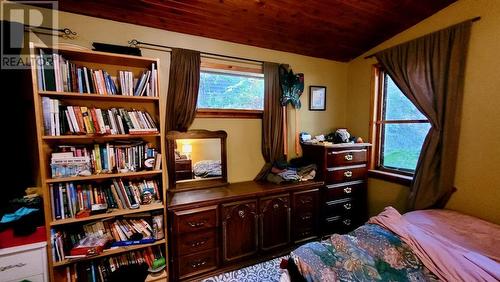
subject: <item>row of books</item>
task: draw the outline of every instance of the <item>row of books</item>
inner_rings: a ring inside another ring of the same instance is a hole
[[[163,219],[163,214],[160,212],[153,212],[149,213],[139,213],[123,216],[122,218],[103,221],[103,227],[100,225],[98,229],[94,229],[99,235],[102,231],[104,236],[111,237],[113,242],[111,245],[112,247],[119,246],[125,246],[138,244],[151,243],[157,240],[160,240],[165,238]],[[85,232],[89,232],[92,230],[88,230]]]
[[[155,169],[156,170],[161,169],[161,154],[149,143],[139,140],[117,140],[117,141],[100,144],[86,145],[63,145],[57,146],[55,152],[51,154],[51,174],[52,178],[58,178],[90,175],[94,174],[111,173],[121,173]]]
[[[52,249],[53,257],[55,262],[61,261],[67,259],[79,259],[100,254],[111,248],[125,246],[153,243],[157,240],[164,239],[163,222],[163,216],[160,212],[154,215],[150,213],[142,213],[131,216],[94,222],[87,224],[82,227],[74,227],[63,230],[51,230]]]
[[[39,49],[39,55],[36,54],[38,87],[40,91],[74,92],[107,95],[147,96],[158,97],[158,72],[154,63],[151,66],[151,70],[144,70],[139,78],[134,78],[133,72],[127,71],[119,71],[119,79],[112,76],[104,70],[96,70],[78,65],[65,58],[60,54],[49,52]]]
[[[133,134],[149,134],[158,133],[158,129],[154,120],[147,111],[135,110],[128,110],[120,108],[103,109],[99,108],[80,106],[66,106],[61,104],[60,100],[47,97],[42,97],[42,103],[45,135],[50,136],[55,136],[75,134],[96,134],[100,135]]]
[[[115,247],[151,243],[164,238],[163,225],[163,215],[160,213],[141,213],[133,215],[127,215],[120,218],[108,219],[93,222],[80,226],[72,226],[63,230],[51,229],[52,251],[55,262],[67,259],[76,259],[99,254],[110,248]]]
[[[66,282],[94,282],[117,281],[118,270],[124,268],[129,268],[135,266],[144,266],[144,269],[152,268],[160,262],[165,260],[162,250],[158,245],[140,250],[138,250],[116,256],[112,256],[98,260],[75,264],[66,267]],[[133,279],[133,277],[129,277],[129,279]]]
[[[115,209],[131,209],[140,207],[140,205],[145,205],[159,202],[161,199],[160,194],[160,185],[156,179],[133,180],[117,178],[108,182],[96,183],[67,182],[63,183],[50,184],[50,192],[52,204],[52,216],[53,220],[72,218],[81,218]]]
[[[113,221],[106,221],[104,225],[106,232],[110,233],[114,240],[113,246],[121,246],[123,242],[144,242],[144,240],[152,239],[156,240],[154,231],[152,227],[146,220],[142,219],[117,219]]]

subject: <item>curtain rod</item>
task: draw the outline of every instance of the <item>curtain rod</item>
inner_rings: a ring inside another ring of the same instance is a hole
[[[382,50],[371,54],[364,57],[364,59],[368,59],[374,57],[376,54],[377,53],[384,51]],[[482,18],[480,16],[470,19],[471,22],[475,22],[480,20]],[[403,44],[405,43],[400,43]],[[391,48],[393,47],[388,47]],[[465,20],[464,22],[466,22]],[[386,50],[385,48],[384,50]]]
[[[49,35],[54,35],[70,39],[74,39],[77,35],[77,33],[68,28],[63,28],[59,29],[46,27],[42,26],[35,26],[24,24],[23,24],[25,31],[29,30],[35,33],[39,33]],[[40,31],[35,30],[38,29],[50,31],[51,31],[51,33]],[[52,32],[57,32],[62,34],[55,34]]]
[[[260,64],[262,64],[265,62],[258,60],[245,58],[233,56],[224,55],[220,54],[204,52],[200,52],[202,56],[203,55],[206,56],[219,57],[231,59],[235,60],[239,60],[252,62]],[[170,49],[165,52],[171,52],[171,50],[175,47],[171,47],[169,46],[156,44],[152,43],[142,42],[135,39],[131,39],[133,40],[128,41],[129,45],[136,47],[138,46],[136,45],[143,45],[162,48]]]

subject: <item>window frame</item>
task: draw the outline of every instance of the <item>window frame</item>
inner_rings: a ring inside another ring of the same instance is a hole
[[[414,172],[409,170],[387,167],[382,165],[383,161],[384,129],[386,124],[410,124],[429,123],[428,119],[424,120],[383,120],[385,108],[386,99],[385,99],[386,79],[385,80],[386,73],[382,66],[375,64],[372,69],[372,81],[371,86],[372,90],[370,120],[370,139],[373,145],[373,150],[370,159],[370,167],[369,174],[373,177],[409,186],[413,180]]]
[[[203,72],[222,73],[227,72],[227,74],[255,77],[253,74],[263,74],[262,65],[256,66],[241,66],[237,64],[217,62],[202,59],[200,69],[200,73]],[[263,110],[228,109],[202,108],[196,108],[196,118],[227,118],[250,119],[263,119]]]

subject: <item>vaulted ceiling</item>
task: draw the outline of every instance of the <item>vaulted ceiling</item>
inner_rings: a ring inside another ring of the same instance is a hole
[[[138,1],[128,0],[59,0],[59,9],[65,11],[184,33],[249,45],[340,61],[349,61],[380,43],[426,18],[457,0],[142,0]]]

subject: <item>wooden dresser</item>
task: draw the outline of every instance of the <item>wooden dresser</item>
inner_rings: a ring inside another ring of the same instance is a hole
[[[179,159],[175,160],[175,172],[176,180],[182,180],[191,179],[193,178],[192,161],[193,160],[187,159]]]
[[[320,198],[319,189],[325,183],[316,181],[310,181],[279,185],[249,181],[231,184],[221,187],[199,190],[172,193],[169,199],[168,210],[170,226],[169,231],[171,275],[171,281],[186,280],[198,280],[224,271],[228,271],[269,259],[286,253],[297,244],[320,237],[319,226],[320,215],[319,202]]]
[[[302,144],[304,158],[318,165],[318,174],[316,179],[323,180],[325,184],[321,189],[321,232],[323,235],[335,233],[342,233],[349,232],[365,222],[367,218],[366,199],[368,158],[369,150],[372,144],[366,143],[357,143],[353,144],[334,144],[330,145],[316,144]]]

